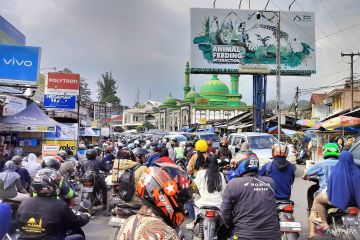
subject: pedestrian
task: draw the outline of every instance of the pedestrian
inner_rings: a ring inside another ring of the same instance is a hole
[[[344,147],[344,141],[342,137],[339,137],[336,139],[336,143],[339,147],[340,148],[340,152],[342,152]]]
[[[31,177],[34,178],[36,174],[37,171],[41,169],[41,166],[37,159],[37,157],[34,153],[30,153],[27,158],[27,163],[25,167],[28,171]]]
[[[354,140],[354,138],[352,136],[348,135],[345,140],[345,146],[344,146],[342,151],[349,151],[353,144]]]

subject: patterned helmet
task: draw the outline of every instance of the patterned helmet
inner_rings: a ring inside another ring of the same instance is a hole
[[[38,196],[42,196],[46,197],[55,196],[59,193],[58,184],[58,179],[59,177],[56,171],[51,169],[40,169],[36,174],[36,175],[33,180],[31,187],[33,192],[37,194]]]
[[[185,217],[184,210],[185,203],[190,199],[190,193],[188,189],[190,184],[187,174],[177,165],[169,163],[163,163],[147,168],[136,186],[136,191],[142,202],[153,210],[157,214],[162,217],[169,226],[174,227],[180,226]]]
[[[288,150],[289,152],[287,145],[284,143],[276,143],[272,145],[272,157],[285,157],[285,159],[288,155]]]
[[[254,152],[250,151],[246,151],[248,152],[241,152],[237,153],[233,159],[231,161],[232,168],[236,170],[233,173],[232,177],[240,177],[245,174],[248,173],[253,172],[257,173],[259,168],[259,161],[257,156]]]

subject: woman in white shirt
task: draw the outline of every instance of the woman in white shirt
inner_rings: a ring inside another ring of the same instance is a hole
[[[196,207],[199,208],[206,206],[214,206],[220,208],[222,198],[221,196],[224,190],[225,190],[226,182],[224,175],[220,172],[218,168],[218,164],[216,155],[210,155],[204,165],[203,169],[199,170],[194,181],[198,189],[201,197],[197,200],[195,202]]]

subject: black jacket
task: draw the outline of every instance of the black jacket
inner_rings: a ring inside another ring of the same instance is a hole
[[[83,173],[85,173],[87,171],[91,170],[96,172],[96,175],[100,176],[99,175],[99,171],[101,170],[107,172],[109,171],[103,161],[97,159],[95,160],[86,160],[81,162],[81,168]]]
[[[66,204],[64,201],[45,197],[33,197],[25,200],[21,203],[17,212],[17,221],[19,226],[20,234],[19,239],[60,240],[64,239],[66,231],[71,228],[81,227],[88,223],[89,219],[87,215],[75,215],[72,211]]]

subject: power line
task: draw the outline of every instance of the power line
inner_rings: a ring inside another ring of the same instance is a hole
[[[335,35],[339,33],[341,33],[355,27],[360,25],[360,23],[356,23],[358,24],[354,24],[350,26],[344,28],[336,32],[334,32],[330,34],[323,36],[315,40],[318,41],[319,41],[325,38],[327,38],[331,36]]]

